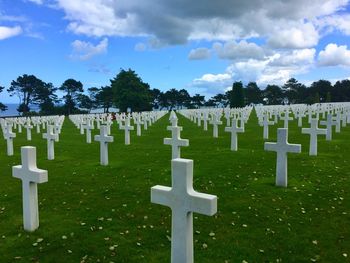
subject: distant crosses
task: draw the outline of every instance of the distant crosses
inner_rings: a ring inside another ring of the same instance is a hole
[[[84,128],[86,129],[86,142],[90,144],[91,142],[91,131],[93,128],[93,126],[90,119],[87,119],[86,122],[86,124],[84,124]]]
[[[327,129],[320,129],[316,126],[318,126],[318,119],[311,119],[311,127],[309,128],[302,128],[302,133],[305,134],[309,134],[310,136],[310,144],[309,155],[316,156],[317,154],[317,136],[320,135],[326,135],[327,133]]]
[[[338,111],[335,117],[335,119],[333,123],[334,124],[336,128],[335,131],[336,133],[340,133],[341,127],[341,113],[339,112]]]
[[[143,123],[142,119],[141,121],[141,116],[142,115],[138,114],[134,116],[134,123],[136,126],[137,136],[141,136],[141,126]]]
[[[298,127],[302,127],[302,124],[303,118],[305,115],[303,111],[299,111],[295,113],[295,116],[298,120]]]
[[[263,123],[262,121],[263,127],[263,137],[264,139],[268,139],[269,135],[269,127],[267,126],[275,124],[274,123],[273,121],[269,121],[268,114],[264,114],[263,119]]]
[[[17,137],[16,136],[16,134],[12,132],[12,126],[8,124],[6,127],[5,131],[4,136],[7,142],[7,154],[8,156],[12,156],[14,154],[13,145],[13,138]]]
[[[27,133],[27,140],[30,141],[31,141],[31,130],[33,127],[31,124],[31,122],[29,118],[28,117],[27,122],[25,126]]]
[[[177,127],[178,125],[178,119],[176,113],[173,111],[172,110],[169,117],[169,121],[171,122],[172,127]]]
[[[326,121],[321,121],[320,124],[322,125],[326,125],[327,129],[326,138],[327,141],[331,141],[332,139],[332,127],[334,124],[334,123],[333,119],[332,114],[328,113],[327,116],[327,117]]]
[[[279,128],[277,131],[277,143],[265,142],[265,150],[268,151],[273,151],[277,152],[276,176],[276,185],[278,186],[287,187],[287,153],[300,153],[301,151],[301,145],[299,144],[289,144],[288,141],[288,129],[284,128]]]
[[[126,117],[124,126],[121,126],[120,129],[125,130],[125,145],[130,145],[130,130],[134,130],[134,126],[131,126],[130,123],[130,117]]]
[[[58,134],[55,134],[53,130],[54,127],[53,126],[48,124],[47,127],[47,132],[43,134],[43,138],[47,140],[47,155],[48,160],[54,160],[54,144],[55,140],[57,143],[58,139]]]
[[[12,171],[13,177],[18,178],[22,180],[23,209],[23,219],[24,229],[27,231],[32,231],[36,230],[39,226],[38,198],[37,184],[47,182],[48,178],[47,171],[45,170],[38,169],[36,165],[36,147],[26,146],[21,148],[21,155],[22,165],[14,166],[12,167]]]
[[[220,117],[218,115],[220,114],[213,114],[212,119],[209,123],[213,125],[213,136],[214,138],[218,138],[218,125],[221,125],[222,123],[222,121],[220,121]]]
[[[172,211],[171,253],[171,263],[194,263],[193,240],[193,212],[203,214],[210,216],[214,215],[217,211],[217,197],[213,195],[210,195],[197,192],[193,189],[193,161],[191,160],[178,158],[171,161],[172,165],[172,187],[160,186],[158,185],[151,188],[151,202],[154,203],[170,207]]]
[[[208,129],[208,125],[209,115],[208,111],[204,111],[203,114],[203,127],[204,131],[207,131]]]
[[[180,147],[184,147],[189,146],[189,140],[187,139],[181,139],[180,134],[182,127],[176,125],[179,123],[175,112],[172,111],[169,119],[173,126],[169,126],[166,128],[172,132],[172,138],[164,138],[164,144],[173,146],[172,147],[172,159],[178,158],[182,157],[180,155]]]
[[[108,136],[108,130],[107,126],[103,125],[101,125],[100,128],[100,135],[95,135],[94,139],[96,140],[94,141],[99,141],[100,143],[100,164],[103,165],[108,165],[108,143],[114,142],[113,141],[113,136]]]
[[[284,121],[284,128],[288,128],[288,122],[291,120],[293,120],[293,118],[289,116],[289,110],[287,110],[284,112],[284,116],[279,118]]]
[[[237,133],[242,133],[244,132],[244,128],[241,128],[237,127],[237,119],[232,119],[231,126],[229,127],[225,127],[225,132],[230,132],[231,134],[231,150],[233,151],[237,151]]]

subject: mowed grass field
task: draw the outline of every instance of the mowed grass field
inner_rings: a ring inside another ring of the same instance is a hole
[[[1,134],[0,147],[0,262],[170,262],[171,208],[150,203],[150,188],[155,185],[171,186],[171,174],[170,167],[171,147],[163,144],[163,138],[170,137],[170,131],[165,130],[169,123],[167,114],[153,125],[138,138],[133,130],[131,137],[131,145],[124,145],[124,131],[119,130],[116,122],[111,126],[115,142],[109,145],[109,166],[99,166],[99,142],[87,144],[85,138],[67,117],[65,121],[59,142],[55,144],[55,160],[47,161],[46,142],[33,128],[32,141],[26,141],[26,132],[18,133],[14,142],[15,155],[11,157],[6,156],[6,143]],[[212,217],[194,214],[194,262],[350,262],[350,125],[333,135],[333,140],[329,142],[321,135],[318,146],[319,156],[309,157],[309,136],[302,134],[295,120],[289,124],[289,143],[302,143],[302,154],[288,154],[288,188],[274,187],[276,152],[265,152],[262,127],[258,126],[256,115],[253,111],[244,133],[238,135],[238,152],[230,152],[230,134],[223,131],[225,125],[220,125],[219,138],[212,138],[212,125],[207,131],[179,115],[179,125],[183,127],[182,138],[190,139],[190,146],[181,149],[182,158],[194,159],[194,190],[218,196],[218,213]],[[37,163],[39,168],[48,170],[48,183],[38,185],[40,226],[38,230],[32,233],[24,232],[22,224],[22,194],[21,181],[12,177],[11,166],[20,164],[20,146],[31,145],[37,147]],[[282,122],[270,128],[270,141],[275,142],[277,127],[284,126]],[[304,117],[304,127],[309,127]],[[99,133],[95,128],[93,135]]]

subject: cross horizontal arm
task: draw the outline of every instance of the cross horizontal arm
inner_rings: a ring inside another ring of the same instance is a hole
[[[210,216],[214,215],[217,211],[217,196],[213,195],[196,192],[195,190],[192,190],[188,192],[191,197],[189,210],[193,212]]]
[[[173,188],[164,186],[156,185],[151,188],[151,202],[154,203],[166,206],[170,206],[171,192],[172,189]]]

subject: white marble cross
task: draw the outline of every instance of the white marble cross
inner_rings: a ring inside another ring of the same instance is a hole
[[[327,133],[327,129],[320,129],[316,126],[318,126],[318,119],[311,119],[311,127],[309,128],[302,128],[302,133],[305,134],[309,134],[310,136],[310,144],[309,155],[316,156],[317,154],[317,136],[320,135],[326,135]]]
[[[341,113],[339,112],[337,112],[336,116],[333,122],[333,124],[334,124],[336,128],[335,131],[336,133],[340,133],[341,127]]]
[[[93,125],[91,124],[91,120],[87,119],[89,120],[86,120],[86,124],[84,124],[84,128],[86,129],[86,142],[90,144],[91,142],[91,130],[93,129]]]
[[[289,110],[288,110],[286,111],[285,112],[285,113],[283,117],[280,117],[280,119],[284,121],[284,128],[288,128],[288,124],[289,120],[293,120],[293,118],[289,116]]]
[[[134,124],[136,125],[137,135],[137,136],[141,136],[141,126],[143,123],[143,121],[141,119],[141,115],[138,115],[134,117]]]
[[[194,263],[193,240],[193,212],[210,216],[214,215],[217,211],[217,197],[213,195],[210,195],[197,192],[193,189],[193,161],[191,160],[178,158],[171,161],[172,165],[172,187],[167,187],[158,185],[151,188],[151,202],[154,203],[170,207],[172,211],[171,253],[171,263]]]
[[[207,111],[204,111],[203,114],[203,127],[204,131],[207,131],[208,129],[208,123],[209,115]]]
[[[288,141],[288,129],[284,128],[279,128],[277,131],[277,143],[265,142],[264,149],[267,151],[273,151],[277,152],[276,176],[276,185],[279,186],[287,187],[287,153],[300,153],[301,151],[301,145],[299,144],[289,144]]]
[[[130,123],[130,119],[128,116],[125,120],[125,125],[120,127],[120,129],[125,130],[125,145],[130,145],[130,130],[134,130],[134,126],[131,126]]]
[[[36,230],[39,226],[38,196],[37,184],[44,183],[48,181],[48,174],[46,170],[38,169],[36,163],[36,147],[26,146],[21,148],[21,155],[22,165],[14,166],[12,168],[12,173],[13,177],[18,178],[22,180],[23,211],[23,219],[24,229],[27,231],[32,231]]]
[[[164,144],[173,146],[172,147],[172,159],[179,158],[181,157],[180,151],[180,147],[189,146],[189,140],[187,139],[181,139],[180,136],[180,132],[182,129],[182,127],[176,126],[177,127],[172,126],[168,126],[167,129],[172,131],[172,138],[164,138]]]
[[[218,137],[218,125],[221,125],[222,123],[222,121],[220,121],[220,117],[216,114],[213,114],[212,119],[210,122],[211,125],[212,123],[213,127],[213,137],[216,138]]]
[[[31,136],[31,130],[33,127],[31,124],[29,119],[28,118],[27,124],[25,126],[27,133],[27,140],[30,141],[31,141],[32,137]]]
[[[48,124],[47,127],[47,132],[43,134],[43,138],[47,140],[47,155],[48,160],[54,160],[55,155],[54,152],[54,142],[57,141],[58,141],[58,134],[55,134],[53,130],[54,127],[53,126]]]
[[[263,119],[263,123],[262,121],[263,127],[263,137],[264,139],[268,139],[269,135],[269,127],[267,126],[271,125],[274,125],[274,122],[273,121],[269,121],[268,116],[268,114],[264,114]]]
[[[172,127],[177,127],[178,125],[178,119],[176,113],[173,111],[171,111],[169,118],[170,123],[171,121]]]
[[[237,119],[232,119],[231,126],[229,127],[225,127],[225,132],[230,132],[231,134],[231,150],[233,151],[237,151],[238,146],[237,143],[237,133],[242,133],[244,132],[244,128],[241,128],[237,127]]]
[[[103,165],[108,165],[108,143],[114,142],[112,141],[114,140],[113,136],[109,136],[108,134],[108,130],[107,126],[103,125],[100,125],[100,135],[95,135],[94,140],[100,142],[100,164]]]
[[[17,137],[16,136],[16,134],[12,132],[12,128],[11,125],[7,125],[5,131],[4,136],[7,142],[7,154],[8,156],[12,156],[14,154],[13,145],[13,138]]]
[[[326,138],[327,141],[331,141],[332,139],[332,126],[336,123],[334,123],[332,114],[329,113],[328,112],[327,117],[326,121],[321,121],[320,124],[322,125],[326,125],[327,129]]]

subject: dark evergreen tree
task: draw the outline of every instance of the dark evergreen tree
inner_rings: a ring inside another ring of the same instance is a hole
[[[245,105],[245,98],[244,93],[243,86],[242,82],[238,81],[240,82],[234,82],[232,87],[232,91],[230,95],[230,107],[233,108],[237,108],[244,107]]]
[[[114,96],[114,103],[119,109],[121,111],[125,112],[129,107],[133,111],[144,111],[152,109],[152,97],[149,84],[143,82],[141,78],[131,69],[127,70],[121,69],[121,70],[114,79],[111,80],[111,86]]]

